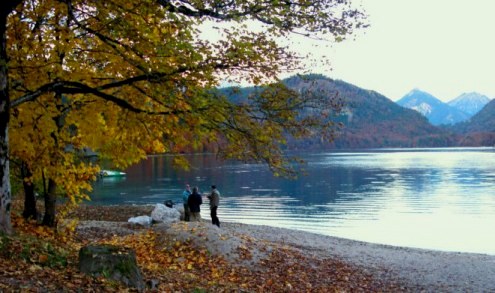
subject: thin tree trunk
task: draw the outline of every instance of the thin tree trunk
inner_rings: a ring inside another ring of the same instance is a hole
[[[48,192],[45,193],[45,212],[42,224],[46,226],[53,227],[57,226],[56,225],[56,184],[53,179],[49,178],[48,181]],[[62,128],[64,123],[62,115],[58,115],[53,118],[57,126],[57,132],[52,132],[51,135],[54,140],[55,149],[59,147],[58,133]],[[62,96],[60,93],[56,93],[56,98],[60,101],[62,100]],[[52,155],[52,159],[56,159],[54,158],[59,155],[57,154]],[[58,106],[56,107],[60,110]]]
[[[9,170],[9,160],[8,153],[9,155],[8,141],[9,103],[5,81],[6,77],[4,67],[0,65],[0,139],[0,233],[10,234],[12,230],[10,217],[11,199],[11,191]]]
[[[10,234],[12,230],[10,214],[11,204],[11,194],[9,160],[9,147],[8,132],[10,113],[10,100],[8,90],[8,64],[6,40],[7,20],[8,16],[19,2],[21,1],[3,0],[0,10],[0,233],[5,233]]]
[[[24,193],[25,194],[24,201],[24,206],[23,217],[27,219],[31,218],[33,219],[37,219],[38,214],[36,206],[36,200],[34,192],[34,183],[26,180],[32,176],[32,172],[27,164],[23,162],[21,168],[21,172],[23,181]]]
[[[49,178],[48,183],[48,190],[45,194],[44,198],[45,206],[45,213],[44,215],[42,224],[46,226],[53,227],[57,226],[56,225],[56,184],[54,180]]]

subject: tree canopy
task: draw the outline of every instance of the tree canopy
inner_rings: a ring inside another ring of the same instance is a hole
[[[143,158],[150,153],[176,153],[187,149],[199,149],[205,142],[217,144],[217,149],[224,157],[250,161],[264,161],[276,172],[288,171],[288,162],[280,148],[284,141],[284,134],[289,133],[296,137],[330,131],[332,126],[327,116],[301,117],[297,111],[314,104],[315,98],[324,103],[323,97],[304,97],[279,85],[273,85],[246,103],[234,103],[213,90],[225,78],[257,84],[274,80],[281,71],[297,68],[300,56],[278,44],[277,39],[291,33],[325,36],[338,42],[363,25],[363,13],[352,8],[347,0],[305,1],[249,1],[245,0],[223,1],[110,0],[106,1],[78,0],[6,0],[0,11],[0,31],[3,35],[0,51],[0,231],[8,232],[10,228],[10,206],[9,159],[14,158],[27,163],[32,173],[32,181],[46,177],[64,194],[74,201],[81,197],[82,190],[89,188],[88,181],[94,177],[98,167],[82,160],[80,154],[89,149],[110,160],[118,167],[125,167]],[[219,40],[210,41],[202,37],[205,23],[218,23],[217,30],[224,36]],[[261,23],[262,30],[250,30],[252,23]]]

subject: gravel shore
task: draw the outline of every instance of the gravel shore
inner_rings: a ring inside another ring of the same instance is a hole
[[[287,246],[298,250],[306,255],[319,259],[328,258],[338,259],[358,267],[378,279],[389,280],[406,284],[410,291],[441,292],[495,292],[495,256],[479,254],[446,252],[390,246],[363,242],[316,234],[307,232],[273,227],[235,223],[223,223],[221,228],[212,225],[208,222],[204,221],[200,223],[190,223],[182,222],[171,225],[153,225],[152,229],[165,233],[173,237],[196,240],[197,245],[207,245],[212,252],[231,257],[235,257],[235,250],[240,246],[246,246],[250,248],[253,254],[262,258],[270,249],[266,250],[267,244],[271,247]],[[90,238],[92,234],[99,237],[106,235],[123,235],[137,232],[141,229],[122,221],[122,216],[128,217],[147,214],[151,207],[138,207],[134,213],[132,208],[126,207],[121,207],[124,211],[106,207],[104,213],[95,211],[100,217],[95,221],[90,221],[92,212],[87,210],[82,213],[83,217],[78,229],[83,238]],[[117,221],[111,219],[112,214],[119,215]]]
[[[478,254],[445,252],[381,245],[350,240],[288,229],[233,223],[228,223],[221,228],[250,235],[256,238],[282,243],[297,247],[307,252],[319,257],[325,256],[338,258],[344,261],[358,266],[379,278],[388,278],[405,282],[412,288],[422,288],[426,291],[436,292],[440,289],[444,292],[495,292],[495,256]]]

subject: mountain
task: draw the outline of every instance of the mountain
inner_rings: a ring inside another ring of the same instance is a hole
[[[475,115],[466,123],[467,127],[465,128],[466,132],[495,132],[495,100],[492,100],[480,111]]]
[[[464,93],[456,98],[446,103],[450,106],[462,111],[462,112],[466,113],[471,116],[476,114],[491,100],[487,96],[474,92]]]
[[[449,130],[463,135],[463,137],[458,144],[461,146],[495,146],[495,100],[492,100],[484,106],[482,110],[475,115],[468,121],[455,125]]]
[[[288,87],[301,92],[310,86],[331,93],[337,93],[343,98],[346,105],[345,111],[337,120],[345,125],[339,135],[332,145],[325,145],[318,141],[306,142],[315,147],[358,148],[387,147],[422,147],[449,146],[453,144],[452,136],[447,132],[428,123],[427,119],[415,111],[400,106],[384,96],[374,91],[366,90],[345,82],[328,78],[321,75],[311,75],[303,77],[292,77],[283,81]],[[305,149],[309,146],[305,145]]]
[[[319,94],[323,93],[330,98],[338,94],[343,100],[345,104],[344,111],[337,117],[333,117],[332,121],[343,123],[343,127],[339,132],[334,142],[329,143],[318,138],[296,141],[288,138],[288,148],[299,150],[316,150],[336,148],[370,148],[393,147],[438,147],[461,146],[495,146],[495,100],[491,100],[476,114],[466,121],[452,125],[444,124],[438,127],[431,124],[426,117],[414,110],[400,106],[377,92],[363,89],[343,81],[331,79],[322,75],[308,75],[306,76],[296,76],[283,80],[288,87],[300,93],[313,90]],[[425,114],[430,115],[439,108],[447,107],[448,111],[457,111],[429,94],[418,90],[414,90],[400,100],[405,105],[418,105],[417,109],[425,110]],[[256,93],[258,88],[252,87],[243,88],[223,88],[218,90],[232,101],[243,103],[249,100],[248,96]]]
[[[463,112],[455,108],[448,105],[430,94],[418,89],[414,89],[399,100],[396,103],[406,108],[412,109],[420,113],[428,119],[428,121],[434,125],[453,124],[467,120],[470,116]]]

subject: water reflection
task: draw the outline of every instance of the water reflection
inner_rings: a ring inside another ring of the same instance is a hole
[[[95,204],[143,203],[155,203],[170,199],[179,202],[182,188],[185,183],[199,186],[202,191],[208,191],[211,184],[217,184],[223,195],[219,215],[225,221],[235,221],[284,227],[372,242],[434,249],[490,253],[495,255],[495,239],[490,232],[495,221],[495,154],[493,149],[440,149],[376,150],[356,152],[322,153],[305,155],[307,176],[294,180],[273,177],[264,166],[216,161],[214,156],[204,155],[191,156],[192,170],[188,172],[172,169],[171,156],[155,156],[127,170],[126,180],[108,183],[104,181],[96,183],[92,197]]]

